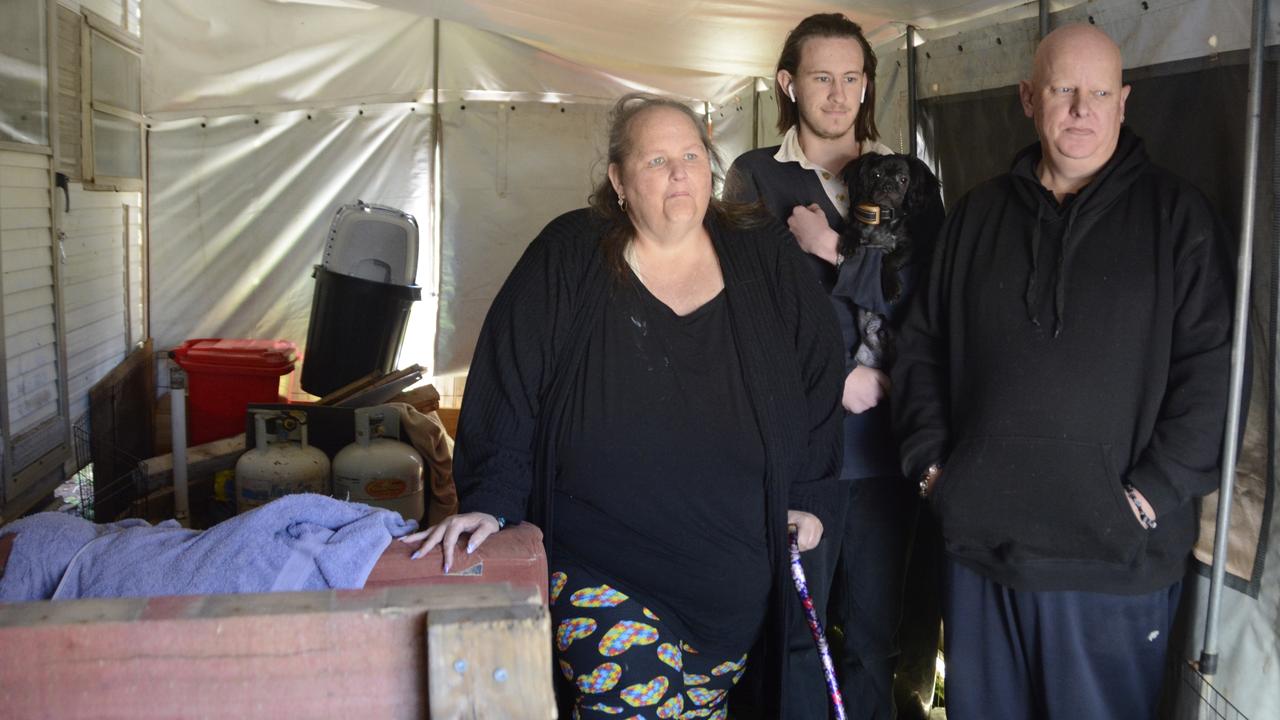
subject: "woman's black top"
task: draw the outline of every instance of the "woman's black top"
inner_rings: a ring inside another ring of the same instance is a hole
[[[736,656],[748,650],[765,616],[771,574],[766,535],[763,443],[746,388],[724,291],[686,316],[678,316],[630,274],[612,289],[598,326],[591,332],[584,364],[574,381],[567,413],[567,431],[559,449],[554,539],[557,555],[582,564],[615,581],[619,590],[639,599],[699,651]]]

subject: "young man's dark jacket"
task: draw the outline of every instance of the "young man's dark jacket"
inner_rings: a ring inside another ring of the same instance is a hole
[[[857,363],[854,357],[861,342],[857,319],[859,307],[886,316],[895,329],[901,321],[907,298],[911,297],[918,276],[927,271],[927,257],[944,213],[939,198],[915,216],[907,218],[915,248],[910,259],[898,272],[902,301],[888,302],[882,289],[881,270],[884,253],[878,249],[859,248],[847,258],[838,270],[825,260],[806,254],[809,265],[829,295],[842,335],[846,372],[853,370]],[[839,231],[847,224],[828,196],[815,172],[795,162],[778,162],[775,158],[780,146],[750,150],[735,160],[726,177],[724,196],[726,200],[745,203],[760,202],[769,214],[785,224],[796,206],[820,205],[831,228]],[[844,479],[896,476],[901,463],[890,428],[888,402],[882,402],[862,413],[845,413],[843,427],[845,450],[840,476]]]
[[[1079,590],[1123,594],[1147,593],[1181,580],[1197,530],[1195,498],[1214,490],[1224,425],[1229,371],[1231,307],[1224,230],[1203,194],[1150,162],[1141,141],[1125,128],[1112,158],[1083,190],[1060,205],[1038,181],[1039,143],[1018,154],[1011,172],[977,187],[959,202],[939,238],[929,279],[907,317],[894,370],[894,425],[902,440],[903,470],[914,480],[934,461],[945,465],[931,498],[951,557],[1000,584],[1022,590]],[[1131,512],[1123,484],[1136,486],[1155,509],[1158,527],[1147,531]]]

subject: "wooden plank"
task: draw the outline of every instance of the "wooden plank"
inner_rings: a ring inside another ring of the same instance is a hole
[[[47,162],[43,167],[32,167],[8,165],[0,163],[0,186],[8,188],[48,188],[50,181]],[[31,155],[36,158],[45,159],[42,155]],[[17,154],[9,154],[13,156]]]
[[[133,207],[139,207],[141,203],[140,193],[134,192],[122,192],[92,191],[84,189],[83,184],[72,184],[71,189],[73,208],[80,208],[97,210],[108,208],[116,212],[121,205],[129,205]],[[117,216],[115,224],[119,224]]]
[[[16,356],[42,346],[51,345],[55,342],[56,337],[52,328],[45,327],[11,335],[7,335],[5,341],[5,352],[10,356]]]
[[[440,394],[432,384],[427,384],[404,391],[392,401],[397,402],[403,402],[423,413],[433,412],[439,408]]]
[[[74,427],[89,411],[89,400],[86,392],[76,392],[70,389],[68,390],[69,400],[69,408],[68,412]]]
[[[47,188],[5,188],[0,191],[0,209],[39,208],[48,208],[50,204],[50,196]]]
[[[49,167],[49,160],[46,155],[26,152],[13,152],[0,150],[0,170],[7,168],[17,168],[38,169],[46,172],[45,178],[47,183],[47,171]]]
[[[10,375],[20,375],[29,373],[47,365],[51,365],[56,362],[57,358],[56,346],[45,346],[17,356],[10,356],[6,361],[6,367]]]
[[[98,381],[119,364],[124,361],[129,353],[127,349],[118,337],[114,337],[88,348],[77,348],[68,361],[69,367],[69,381],[79,381],[82,376],[93,375],[90,383]]]
[[[65,479],[61,465],[69,453],[69,444],[64,443],[56,447],[43,457],[30,463],[14,474],[13,482],[10,486],[11,494],[6,497],[4,506],[0,509],[7,517],[0,517],[0,521],[15,518],[27,512],[51,494]]]
[[[86,392],[90,405],[90,451],[96,478],[107,480],[119,477],[136,467],[138,460],[154,454],[154,402],[155,360],[152,342],[148,339],[143,346],[101,373],[100,377]],[[95,494],[95,518],[101,521],[118,516],[132,498],[123,495],[101,499]]]
[[[2,281],[5,294],[16,293],[41,287],[53,286],[52,267],[21,270],[14,272],[4,272]]]
[[[24,373],[9,373],[8,380],[9,395],[12,405],[16,399],[42,391],[51,384],[56,384],[57,376],[55,367],[49,366],[38,366]]]
[[[187,448],[189,478],[211,477],[218,472],[233,469],[238,458],[246,449],[244,433],[231,437]],[[172,484],[172,473],[173,461],[171,453],[156,456],[142,461],[140,467],[146,487],[150,490]]]
[[[58,415],[57,399],[58,399],[56,386],[50,385],[41,390],[11,403],[10,430],[11,434],[20,434]]]
[[[42,326],[54,324],[54,312],[51,304],[13,312],[5,312],[4,325],[6,332],[19,333]],[[5,310],[8,311],[7,302],[7,297]]]
[[[457,434],[457,427],[460,410],[459,408],[446,408],[442,407],[436,411],[441,421],[450,437],[456,438]]]
[[[52,265],[51,248],[39,248],[17,249],[13,250],[5,249],[2,254],[2,261],[5,273],[15,272],[37,268],[48,267]]]
[[[47,418],[28,430],[16,432],[13,442],[13,460],[16,468],[23,468],[42,459],[47,463],[54,459],[46,456],[67,444],[66,425],[60,418],[55,415]],[[40,476],[46,471],[42,468],[33,468],[29,470],[19,470],[27,473],[29,478],[34,479]],[[65,458],[65,454],[57,461],[56,466],[60,466]]]
[[[6,232],[13,230],[47,228],[51,227],[51,217],[49,208],[42,209],[13,209],[0,212],[0,231]]]
[[[50,228],[37,228],[33,229],[17,229],[4,232],[4,249],[26,249],[38,247],[49,248],[52,244],[52,234]]]
[[[78,293],[81,297],[97,299],[107,298],[119,294],[118,280],[114,277],[108,278],[104,277],[91,280],[85,280],[74,283],[64,283],[64,297],[71,296],[68,300],[73,301]]]
[[[5,718],[145,718],[202,717],[268,718],[295,717],[424,718],[427,714],[427,619],[460,607],[529,607],[537,597],[499,585],[458,588],[424,586],[350,592],[296,593],[70,601],[17,604],[0,607],[0,696],[6,699]],[[543,656],[540,695],[550,694],[550,623],[540,641]],[[487,627],[470,634],[490,644],[495,640]],[[512,617],[545,612],[539,606],[523,611],[507,611]]]
[[[78,283],[109,276],[121,277],[124,270],[123,244],[117,237],[117,250],[113,253],[106,250],[86,255],[68,256],[68,262],[62,266],[62,278],[68,284]],[[119,289],[123,295],[123,288]]]
[[[0,152],[4,152],[19,155],[27,154],[34,155],[41,155],[47,157],[52,156],[52,148],[48,145],[35,145],[4,140],[0,140]]]
[[[68,332],[72,330],[83,328],[98,322],[110,319],[111,317],[120,313],[120,308],[116,307],[114,303],[104,303],[100,302],[81,306],[71,311],[67,312],[64,324],[64,330]]]
[[[421,376],[423,370],[422,366],[415,364],[403,369],[383,375],[376,372],[354,381],[330,393],[316,402],[321,405],[337,405],[351,400],[378,388],[386,385],[404,380],[414,374]]]
[[[77,201],[83,197],[87,198],[100,193],[88,192],[78,194],[73,192],[71,200],[73,210],[61,218],[60,227],[71,237],[91,234],[95,232],[114,232],[118,235],[121,226],[120,203],[116,202],[109,205],[91,205],[87,203],[83,205]],[[115,193],[101,193],[109,196]]]
[[[74,352],[76,348],[89,347],[113,338],[120,338],[121,348],[124,348],[123,335],[124,331],[123,308],[117,308],[112,319],[97,322],[87,326],[66,333],[66,339],[68,350]]]
[[[79,255],[109,248],[119,241],[124,228],[117,227],[92,228],[79,231],[74,234],[68,233],[63,245],[69,259]],[[61,229],[66,232],[65,223]]]
[[[53,307],[53,290],[51,285],[13,293],[6,293],[3,297],[3,305],[6,314],[22,312],[39,307]]]
[[[427,645],[430,710],[429,716],[436,719],[501,718],[512,720],[541,720],[555,716],[555,702],[551,686],[550,619],[545,607],[527,605],[433,611],[427,618]]]
[[[69,362],[71,366],[67,383],[69,397],[77,397],[88,392],[91,387],[127,357],[126,348],[118,341],[100,344],[92,351],[92,356],[77,354],[75,361]]]
[[[78,310],[106,305],[111,307],[122,314],[124,301],[122,288],[108,288],[102,287],[97,284],[85,284],[80,284],[92,290],[93,294],[79,292],[79,288],[71,292],[64,292],[63,301],[64,314]]]

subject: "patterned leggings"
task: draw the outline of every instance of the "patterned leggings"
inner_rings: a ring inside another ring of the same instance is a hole
[[[677,637],[661,619],[642,604],[615,589],[590,572],[574,566],[559,565],[551,575],[550,597],[558,665],[564,677],[576,686],[573,720],[638,720],[707,718],[713,720],[727,719],[727,695],[745,670],[747,655],[735,660],[708,659]]]

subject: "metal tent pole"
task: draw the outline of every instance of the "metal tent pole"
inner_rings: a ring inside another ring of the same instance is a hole
[[[917,137],[918,127],[917,104],[916,63],[916,28],[912,25],[907,25],[906,32],[907,47],[906,51],[907,61],[907,79],[908,147],[908,154],[913,157],[917,156]]]
[[[1049,24],[1049,0],[1039,0],[1038,4],[1039,20],[1039,36],[1042,40],[1050,31]]]
[[[1206,676],[1216,674],[1218,659],[1218,629],[1226,566],[1231,506],[1238,450],[1237,443],[1240,428],[1244,369],[1248,349],[1246,337],[1250,291],[1260,138],[1262,86],[1267,0],[1254,0],[1253,4],[1245,155],[1244,194],[1241,216],[1240,241],[1232,349],[1229,400],[1218,503],[1212,573],[1203,647],[1200,657],[1200,672]]]

